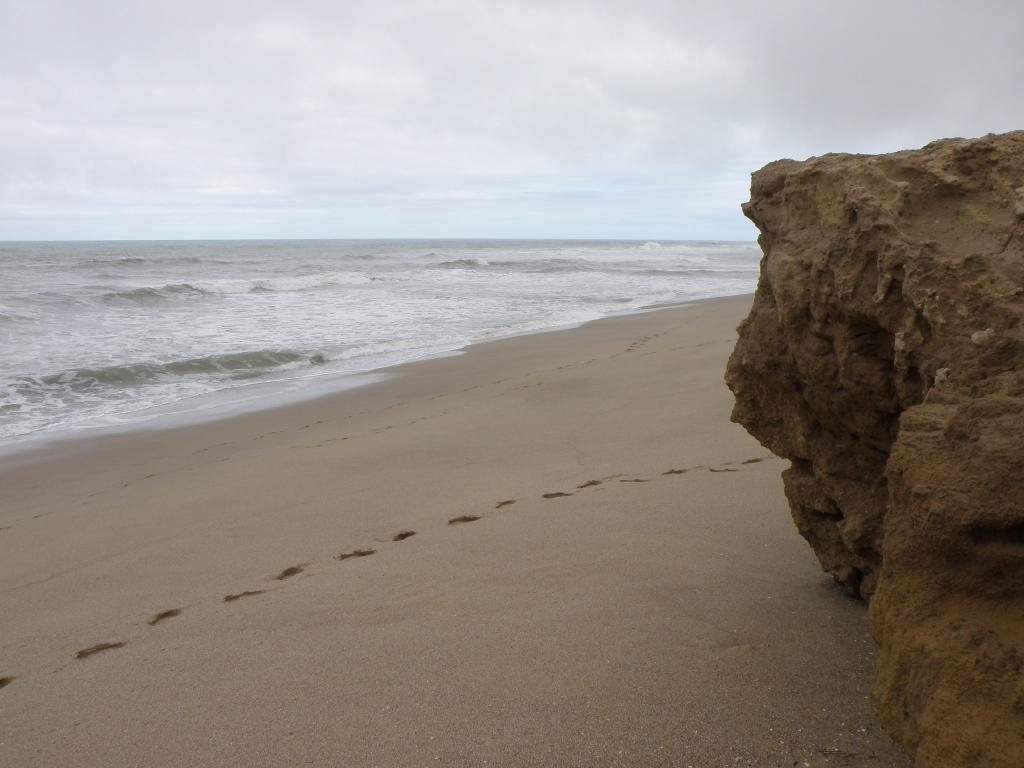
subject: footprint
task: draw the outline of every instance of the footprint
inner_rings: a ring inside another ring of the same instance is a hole
[[[111,642],[101,643],[78,651],[75,655],[75,659],[84,659],[92,655],[103,651],[120,648],[126,645],[126,642],[122,641],[118,641],[116,642]]]
[[[750,464],[759,463],[763,461],[763,458],[752,458],[740,462],[745,465]]]
[[[595,486],[602,484],[603,480],[594,480],[590,480],[578,486],[577,485],[577,489],[582,489]]]
[[[334,558],[340,561],[355,557],[365,557],[373,554],[377,551],[373,549],[356,549],[351,552],[338,554]]]
[[[223,597],[223,602],[232,602],[246,597],[264,594],[268,590],[249,590],[234,594],[227,595]]]
[[[15,678],[12,676],[4,676],[0,678],[0,688],[4,688],[13,682]]]
[[[669,475],[684,474],[690,470],[683,468],[681,469],[670,469],[660,474]]]
[[[177,608],[175,609],[171,609],[160,612],[154,615],[147,623],[151,626],[155,625],[163,621],[177,616],[182,613],[182,609]]]
[[[572,493],[560,492],[554,492],[550,493],[542,494],[542,498],[546,499],[550,499],[564,497],[572,496]]]
[[[645,479],[635,478],[631,479],[620,479],[620,482],[625,483],[645,483],[649,481]]]
[[[506,500],[500,501],[496,504],[495,509],[499,509],[506,506],[516,503],[515,499]]]
[[[414,536],[416,532],[412,531],[402,531],[394,535],[392,541],[398,542]]]
[[[275,578],[275,580],[284,580],[301,573],[304,571],[308,564],[304,563],[288,567],[281,571]]]
[[[481,516],[467,515],[460,515],[449,520],[448,523],[449,525],[472,522],[481,519]]]
[[[739,470],[731,468],[709,468],[709,472],[717,473],[722,472],[735,472]]]

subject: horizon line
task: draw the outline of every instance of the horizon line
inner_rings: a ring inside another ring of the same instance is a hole
[[[64,243],[114,243],[207,242],[305,242],[328,241],[349,242],[366,241],[405,242],[429,242],[448,241],[471,242],[503,241],[516,242],[580,242],[695,243],[756,243],[756,239],[712,238],[668,238],[648,237],[644,238],[628,237],[621,238],[607,237],[265,237],[185,237],[181,238],[104,238],[24,239],[0,240],[0,245]]]

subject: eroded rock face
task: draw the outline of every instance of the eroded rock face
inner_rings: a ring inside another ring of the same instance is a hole
[[[878,156],[830,155],[802,162],[778,161],[755,173],[745,214],[758,226],[764,257],[753,309],[743,324],[725,376],[737,399],[733,417],[772,451],[792,461],[783,478],[794,519],[826,570],[850,593],[869,599],[873,633],[880,646],[880,666],[872,698],[883,725],[913,752],[922,768],[1024,767],[1024,237],[1024,135],[1023,131],[973,140],[942,140],[918,150]]]

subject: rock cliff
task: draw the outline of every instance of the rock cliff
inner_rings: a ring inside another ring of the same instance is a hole
[[[768,448],[792,462],[782,477],[794,520],[825,568],[851,594],[870,599],[870,620],[881,655],[872,700],[886,730],[909,748],[922,768],[1024,767],[1024,189],[1024,131],[970,140],[942,140],[918,150],[875,156],[829,155],[801,162],[778,161],[755,173],[744,213],[758,226],[763,256],[759,285],[749,317],[742,324],[725,379],[737,398],[733,416]]]

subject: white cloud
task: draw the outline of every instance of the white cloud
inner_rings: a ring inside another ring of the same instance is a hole
[[[775,158],[833,151],[880,151],[924,143],[936,137],[1007,130],[1024,125],[1024,103],[1017,97],[1024,56],[1014,36],[1024,25],[1024,5],[998,0],[974,3],[969,10],[950,2],[829,3],[605,2],[292,2],[181,0],[173,4],[62,0],[0,0],[0,238],[272,236],[515,236],[750,237],[753,231],[738,213],[750,171]]]

